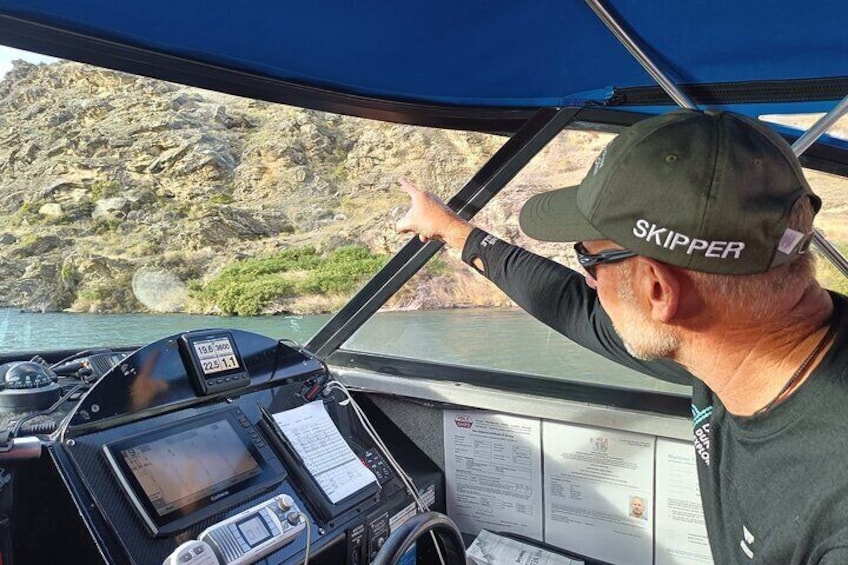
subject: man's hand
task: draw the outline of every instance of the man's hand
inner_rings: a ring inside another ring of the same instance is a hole
[[[462,249],[468,236],[474,228],[470,223],[462,219],[452,211],[434,194],[421,190],[404,178],[399,178],[400,186],[411,198],[411,206],[405,215],[397,223],[396,228],[399,233],[412,233],[417,234],[422,242],[426,242],[432,239],[444,242],[448,245],[457,249]]]

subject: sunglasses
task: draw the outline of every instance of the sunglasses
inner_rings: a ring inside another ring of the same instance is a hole
[[[594,279],[597,279],[596,272],[596,267],[601,264],[616,262],[639,255],[632,251],[621,249],[601,251],[601,252],[594,254],[588,252],[582,242],[574,243],[574,248],[578,261],[583,269]]]

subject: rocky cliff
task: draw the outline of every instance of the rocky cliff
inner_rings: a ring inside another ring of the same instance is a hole
[[[446,197],[456,192],[506,140],[501,137],[387,124],[258,102],[68,62],[37,66],[20,61],[0,85],[0,306],[36,311],[126,312],[135,311],[226,313],[312,313],[336,310],[377,267],[409,238],[395,234],[394,223],[406,209],[407,197],[397,189],[396,178],[402,174]],[[477,220],[502,236],[526,245],[514,221],[518,208],[531,191],[576,184],[609,135],[575,131],[562,133]],[[456,252],[445,253],[392,300],[392,308],[509,305],[509,301],[459,262]],[[819,174],[813,184],[826,200],[821,222],[839,242],[848,239],[840,214],[846,209],[844,188]],[[534,250],[568,263],[565,245],[535,245]],[[835,286],[846,280],[834,275]]]
[[[396,178],[403,174],[446,195],[454,193],[505,140],[499,137],[386,124],[258,102],[68,62],[37,66],[19,61],[0,86],[0,306],[37,311],[223,311],[213,300],[197,300],[197,292],[226,267],[246,258],[270,256],[282,250],[308,246],[324,254],[343,246],[363,246],[376,256],[388,256],[408,239],[394,233],[393,224],[406,207],[406,197],[397,189]],[[394,300],[394,307],[439,307],[450,304],[501,304],[506,301],[461,267],[454,269],[456,255],[449,255]],[[260,312],[313,312],[336,308],[345,296],[282,296],[264,303]],[[514,193],[487,212],[491,222],[499,223],[514,215]],[[597,134],[584,133],[587,149],[601,144]],[[531,185],[544,171],[526,173]]]

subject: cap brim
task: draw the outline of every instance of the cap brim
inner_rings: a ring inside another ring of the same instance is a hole
[[[532,197],[522,207],[519,218],[519,223],[522,230],[526,235],[538,240],[557,242],[572,242],[608,239],[591,225],[579,210],[576,203],[578,186],[574,186],[543,193]]]

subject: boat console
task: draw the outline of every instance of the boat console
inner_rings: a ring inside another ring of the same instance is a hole
[[[12,555],[25,555],[30,562],[176,564],[302,563],[309,552],[311,563],[369,563],[394,529],[421,510],[387,459],[395,457],[417,485],[420,497],[436,510],[443,509],[443,478],[438,468],[363,397],[359,403],[340,385],[328,386],[329,374],[323,363],[298,347],[240,330],[204,330],[170,336],[131,352],[95,352],[102,374],[84,380],[58,376],[71,364],[75,367],[89,354],[52,364],[54,369],[19,367],[12,361],[7,368],[32,375],[28,389],[43,396],[49,387],[51,402],[0,404],[9,434],[3,466],[6,484],[0,502],[4,515],[16,514],[2,536],[13,545]],[[31,442],[35,433],[42,450],[39,458],[15,456],[25,437]],[[386,443],[370,435],[356,413],[361,410],[377,421]]]

